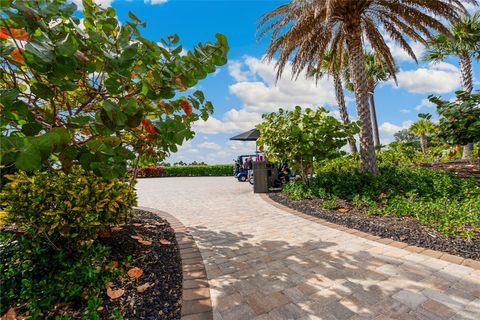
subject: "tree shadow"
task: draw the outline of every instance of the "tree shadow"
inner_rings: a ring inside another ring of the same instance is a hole
[[[469,275],[472,269],[438,260],[433,264],[431,258],[372,242],[373,250],[355,250],[355,244],[340,247],[337,243],[318,240],[288,242],[256,239],[252,234],[213,231],[204,226],[189,227],[200,249],[209,280],[215,319],[252,319],[262,314],[262,319],[471,319],[477,319],[480,312],[480,279]],[[390,254],[383,254],[387,248]]]

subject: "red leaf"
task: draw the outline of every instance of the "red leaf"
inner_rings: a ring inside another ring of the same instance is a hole
[[[151,134],[155,134],[156,133],[156,129],[154,125],[148,119],[145,119],[141,120],[141,123],[147,132]]]
[[[24,59],[22,55],[22,51],[18,48],[17,48],[13,50],[11,54],[13,60],[19,63],[24,63]]]
[[[186,114],[189,115],[192,113],[192,106],[190,104],[187,100],[180,100],[180,104]]]
[[[111,287],[108,287],[107,290],[107,296],[111,299],[113,300],[118,298],[122,296],[123,295],[125,291],[122,289],[113,290]]]
[[[13,36],[14,39],[21,40],[28,40],[29,34],[24,29],[10,28],[10,30],[9,30],[6,28],[0,28],[0,38],[7,39],[12,36]]]

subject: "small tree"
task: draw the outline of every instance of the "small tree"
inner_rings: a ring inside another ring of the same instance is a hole
[[[448,143],[465,145],[467,142],[480,143],[480,94],[473,94],[463,91],[458,91],[456,94],[456,101],[443,100],[439,97],[434,96],[430,96],[429,100],[437,106],[437,111],[440,116],[439,122],[439,126],[441,129],[439,136],[445,139]]]
[[[120,24],[113,8],[102,9],[91,0],[83,0],[83,21],[75,16],[76,5],[65,0],[42,1],[1,1],[2,19],[0,23],[0,108],[3,116],[0,123],[1,151],[1,166],[26,170],[52,168],[70,172],[75,164],[80,164],[86,171],[93,171],[107,179],[124,176],[127,163],[138,155],[157,153],[161,160],[186,140],[192,138],[194,133],[190,128],[191,123],[201,118],[207,119],[213,108],[201,91],[183,95],[182,93],[215,70],[216,66],[225,64],[228,45],[224,35],[217,34],[217,43],[198,44],[193,50],[184,55],[175,34],[158,43],[142,37],[138,28],[146,25],[130,12],[130,21]]]
[[[417,136],[420,140],[420,144],[422,152],[425,153],[427,152],[428,142],[428,136],[435,132],[436,128],[435,124],[430,121],[431,115],[425,114],[419,114],[421,120],[414,123],[410,126],[409,131]]]
[[[307,108],[304,112],[300,106],[296,106],[294,110],[288,111],[281,109],[277,112],[263,115],[264,122],[257,126],[260,131],[260,137],[257,141],[257,145],[262,146],[267,146],[265,153],[271,161],[286,162],[296,171],[300,172],[302,178],[305,183],[308,183],[308,176],[312,169],[314,161],[333,158],[339,156],[339,149],[344,146],[353,135],[359,132],[359,122],[344,124],[328,114],[328,110],[321,108],[314,110]]]

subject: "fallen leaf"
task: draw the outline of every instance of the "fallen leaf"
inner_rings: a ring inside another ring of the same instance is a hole
[[[99,306],[97,309],[97,311],[101,311],[105,308],[103,306]]]
[[[14,309],[12,308],[11,308],[0,318],[3,320],[16,320],[16,313]]]
[[[112,227],[111,230],[113,232],[121,231],[123,228],[118,226],[114,227]]]
[[[152,242],[148,240],[139,240],[137,241],[143,245],[147,245],[146,246],[152,245]]]
[[[118,261],[114,260],[114,261],[110,263],[106,266],[105,267],[106,270],[109,270],[110,268],[115,269],[117,269],[119,265]]]
[[[137,291],[140,293],[142,293],[151,286],[150,285],[148,282],[144,284],[137,287]]]
[[[144,227],[147,228],[156,228],[156,226],[149,224],[145,224]]]
[[[108,287],[107,290],[107,296],[111,299],[113,300],[118,298],[122,296],[123,295],[125,291],[122,289],[113,290],[111,287]]]
[[[166,239],[161,239],[159,242],[164,245],[168,245],[172,243],[168,240]]]
[[[345,208],[340,208],[335,211],[342,213],[346,213],[350,211],[349,209]]]
[[[143,274],[143,270],[141,268],[135,267],[131,269],[127,272],[127,273],[130,278],[138,278],[142,276]]]
[[[379,199],[383,199],[388,197],[387,196],[385,193],[381,193],[378,197]]]
[[[130,237],[136,240],[142,240],[142,237],[137,235],[133,235]]]
[[[138,227],[142,226],[142,224],[138,223],[134,223],[131,225]]]

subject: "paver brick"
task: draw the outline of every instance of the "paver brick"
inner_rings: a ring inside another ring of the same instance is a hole
[[[250,319],[266,320],[273,319],[376,319],[426,319],[433,316],[440,318],[454,313],[452,319],[478,319],[480,292],[471,288],[480,287],[480,272],[478,262],[418,247],[406,246],[391,239],[384,239],[305,215],[277,204],[273,205],[263,200],[261,196],[252,194],[250,185],[239,183],[230,178],[205,177],[201,178],[141,179],[137,185],[139,204],[167,211],[179,220],[173,219],[171,225],[178,228],[177,235],[184,271],[184,315],[190,312],[189,320],[213,316],[215,320]],[[209,283],[213,312],[207,308],[209,299],[202,299]],[[206,275],[200,267],[205,262]]]

